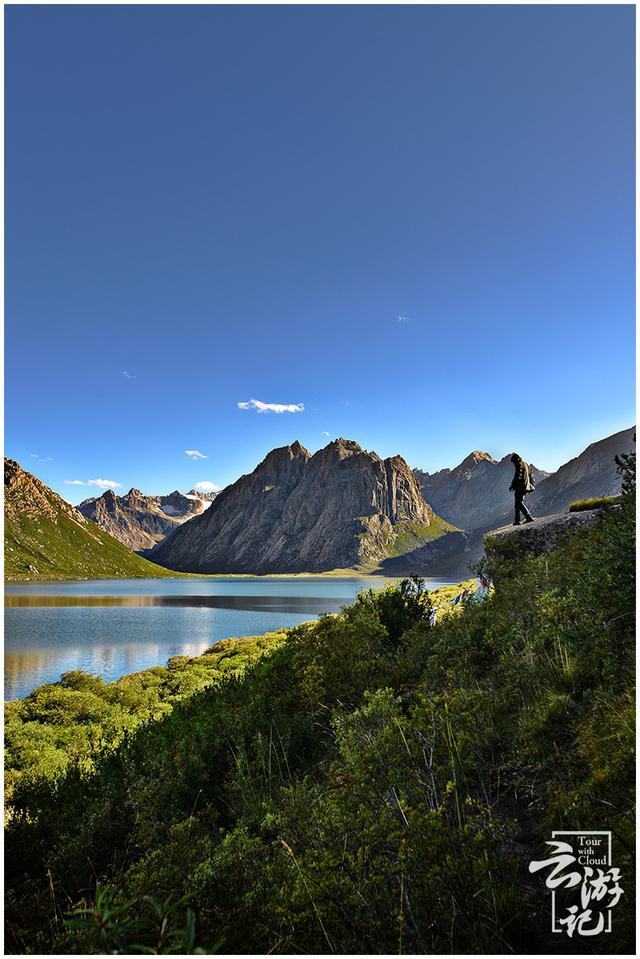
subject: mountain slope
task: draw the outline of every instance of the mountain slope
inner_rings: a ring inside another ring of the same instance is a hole
[[[179,529],[153,551],[153,560],[174,569],[204,572],[318,572],[337,568],[370,567],[389,556],[400,555],[449,531],[452,527],[438,518],[423,499],[417,482],[405,461],[399,455],[383,460],[376,454],[365,451],[354,441],[339,439],[312,455],[298,442],[272,451],[253,472],[220,493],[208,511]]]
[[[573,501],[592,497],[614,495],[620,492],[621,481],[615,461],[616,455],[633,451],[634,447],[635,426],[591,444],[580,454],[559,468],[555,473],[538,485],[536,492],[527,497],[527,503],[535,515],[550,515],[566,510]]]
[[[456,526],[469,531],[479,528],[487,528],[513,505],[513,495],[509,490],[514,470],[509,454],[498,461],[483,451],[474,451],[453,469],[446,468],[432,474],[416,469],[414,473],[419,483],[424,497],[438,514]],[[542,482],[549,474],[533,466],[537,483]]]
[[[136,551],[150,550],[186,521],[209,507],[216,494],[202,494],[192,491],[186,495],[176,491],[166,496],[146,496],[133,487],[125,496],[118,496],[110,489],[99,497],[86,499],[77,507],[80,512],[130,549]]]
[[[136,555],[83,516],[74,508],[34,476],[23,470],[17,462],[5,458],[5,578],[12,579],[139,577],[169,576],[166,570]]]

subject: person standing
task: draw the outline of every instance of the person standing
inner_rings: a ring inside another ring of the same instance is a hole
[[[515,504],[515,517],[513,525],[521,525],[521,513],[525,518],[525,522],[528,523],[535,521],[524,503],[524,497],[529,493],[535,490],[535,486],[533,472],[531,466],[524,461],[517,453],[512,453],[511,460],[515,468],[514,478],[509,489],[514,492]]]

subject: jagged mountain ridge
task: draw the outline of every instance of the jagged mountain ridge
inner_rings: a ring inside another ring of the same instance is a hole
[[[133,487],[126,495],[119,496],[109,489],[99,497],[92,497],[82,501],[76,509],[130,549],[137,552],[150,550],[186,521],[203,512],[216,497],[217,493],[202,493],[194,489],[187,494],[175,491],[165,496],[148,496]]]
[[[36,477],[26,471],[14,460],[5,458],[5,575],[7,579],[146,577],[167,576],[167,571],[136,555],[84,516]]]
[[[445,468],[432,474],[415,468],[414,473],[420,485],[424,497],[432,506],[436,513],[459,528],[469,531],[490,526],[508,510],[513,502],[513,495],[509,490],[514,470],[508,454],[498,461],[485,452],[476,450],[471,453],[454,469]],[[551,475],[533,465],[537,485]]]
[[[450,531],[424,500],[411,469],[399,455],[384,460],[351,440],[337,439],[313,455],[298,442],[271,451],[252,473],[243,476],[217,496],[209,511],[177,530],[152,552],[154,561],[173,569],[194,572],[319,572],[333,569],[376,565],[381,559],[410,549]]]

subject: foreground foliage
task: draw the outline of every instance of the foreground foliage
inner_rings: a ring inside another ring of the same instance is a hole
[[[15,952],[235,952],[455,953],[548,951],[549,905],[542,882],[527,871],[552,829],[608,829],[614,835],[614,859],[623,874],[624,896],[614,912],[614,933],[590,941],[593,951],[622,952],[633,950],[633,835],[634,463],[624,461],[626,490],[621,503],[605,508],[597,526],[574,534],[547,557],[506,557],[494,546],[488,561],[499,585],[489,599],[428,623],[432,602],[419,579],[360,594],[353,607],[266,640],[239,669],[194,660],[149,673],[160,681],[127,677],[105,696],[101,682],[75,674],[61,683],[58,725],[74,730],[49,764],[33,758],[53,726],[51,692],[36,691],[31,705],[16,707],[9,728],[14,780],[7,834],[8,948]],[[93,700],[145,718],[119,724],[114,735]],[[121,699],[132,681],[139,706],[128,712]],[[83,711],[66,696],[69,689],[82,694]]]

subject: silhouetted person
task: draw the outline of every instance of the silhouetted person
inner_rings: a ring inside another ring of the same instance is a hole
[[[524,503],[524,495],[535,490],[533,472],[530,466],[517,454],[513,453],[511,460],[515,468],[514,478],[509,489],[514,492],[515,500],[515,519],[513,525],[521,525],[521,514],[523,514],[527,523],[535,521],[534,520]]]

